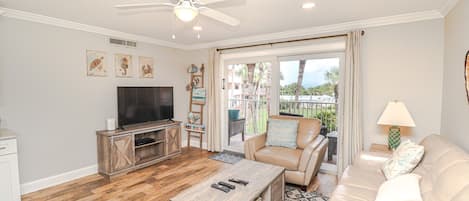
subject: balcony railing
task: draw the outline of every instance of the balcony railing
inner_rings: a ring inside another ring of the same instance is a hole
[[[302,101],[281,101],[280,103],[279,112],[301,115],[308,118],[317,118],[321,120],[323,124],[328,130],[328,132],[337,131],[337,122],[336,118],[337,110],[337,103],[331,103],[308,102]],[[229,99],[229,109],[236,109],[240,110],[240,118],[246,118],[245,132],[248,135],[263,133],[267,130],[267,123],[269,112],[269,103],[265,100],[232,99]]]
[[[304,117],[311,118],[317,118],[321,120],[323,125],[328,129],[328,132],[337,131],[337,103],[315,102],[293,101],[281,101],[279,110],[281,112],[300,115]]]

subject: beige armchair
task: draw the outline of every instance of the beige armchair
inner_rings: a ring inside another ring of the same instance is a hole
[[[296,117],[282,116],[271,116],[271,118],[280,119],[299,120],[299,123],[297,139],[297,149],[287,148],[283,147],[265,146],[267,134],[263,134],[249,139],[244,144],[245,155],[246,159],[272,164],[286,168],[286,182],[308,187],[313,177],[317,175],[320,166],[325,154],[328,143],[328,139],[323,136],[319,135],[321,127],[321,121],[318,119],[312,119]]]

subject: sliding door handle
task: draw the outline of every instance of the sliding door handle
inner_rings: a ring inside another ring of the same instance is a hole
[[[222,82],[222,90],[225,90],[225,79],[223,77]]]

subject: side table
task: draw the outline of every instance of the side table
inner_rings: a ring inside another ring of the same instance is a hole
[[[377,144],[373,143],[371,146],[369,151],[372,152],[380,152],[392,154],[393,152],[393,150],[390,150],[388,147],[388,145],[381,144]]]

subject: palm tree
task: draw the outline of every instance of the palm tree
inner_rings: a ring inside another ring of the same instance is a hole
[[[300,60],[299,67],[299,71],[297,85],[295,93],[295,102],[297,102],[299,101],[299,97],[302,91],[302,84],[304,75],[304,71],[306,62],[306,60]],[[299,109],[299,104],[297,104],[297,108]]]
[[[338,92],[339,76],[339,69],[338,67],[334,67],[325,73],[326,81],[327,79],[328,83],[332,85],[334,90],[334,96],[337,103],[338,96]]]

